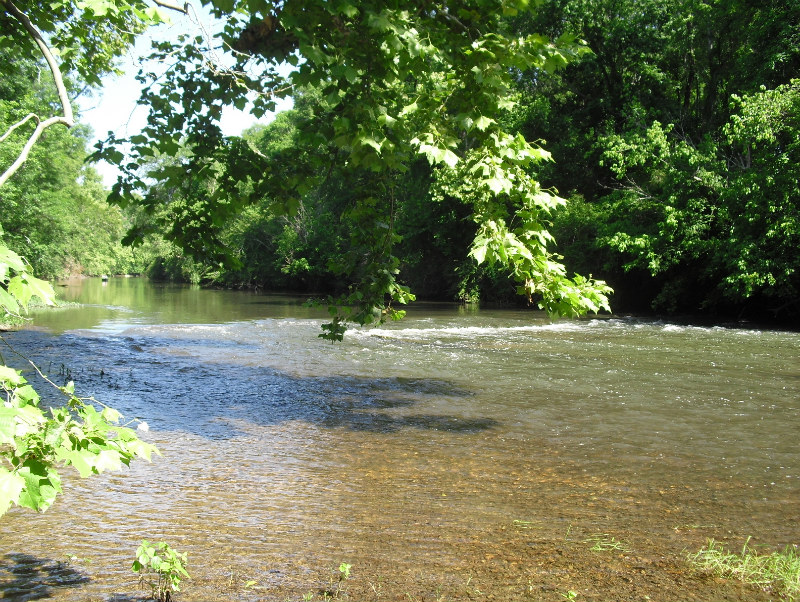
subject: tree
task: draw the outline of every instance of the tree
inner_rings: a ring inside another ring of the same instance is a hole
[[[538,35],[512,37],[503,28],[503,17],[527,8],[527,2],[506,0],[464,0],[454,3],[388,3],[368,0],[332,2],[243,2],[217,0],[207,3],[215,15],[226,19],[213,44],[231,54],[232,67],[211,59],[213,50],[202,36],[155,44],[153,58],[171,65],[165,74],[141,74],[147,85],[142,100],[150,109],[148,126],[127,141],[109,137],[94,156],[119,163],[125,174],[112,191],[112,199],[123,206],[139,202],[155,214],[161,210],[163,196],[148,181],[158,179],[160,189],[181,191],[183,200],[170,215],[168,236],[204,261],[225,262],[227,253],[221,238],[223,224],[260,199],[271,199],[271,213],[293,216],[299,209],[303,196],[334,174],[358,186],[341,215],[351,228],[350,250],[340,270],[353,278],[351,291],[330,301],[333,319],[326,332],[338,339],[347,320],[365,323],[403,315],[392,305],[412,299],[409,290],[397,281],[395,218],[398,206],[396,179],[420,156],[433,165],[440,192],[465,202],[478,228],[469,251],[474,260],[502,265],[517,280],[519,291],[555,314],[575,315],[608,307],[606,284],[580,277],[570,279],[549,246],[548,219],[564,201],[534,180],[530,169],[550,154],[502,128],[499,116],[510,107],[514,74],[527,69],[554,70],[580,54],[584,47],[568,35],[553,43]],[[319,90],[323,99],[301,126],[294,146],[270,160],[245,140],[223,138],[217,122],[225,105],[245,107],[250,97],[255,116],[274,108],[274,99],[305,87]],[[183,145],[190,151],[184,160],[144,174],[138,168],[158,155],[174,155]],[[124,142],[133,146],[129,161],[118,149]],[[295,66],[287,76],[280,72],[282,63]],[[195,184],[214,181],[213,189]],[[281,166],[292,165],[289,176]]]
[[[0,190],[0,213],[6,244],[30,261],[33,271],[41,277],[51,278],[80,273],[93,275],[116,273],[122,251],[119,242],[125,227],[122,212],[104,202],[107,194],[93,168],[84,163],[89,135],[87,126],[77,125],[73,128],[55,127],[43,131],[39,144],[33,146],[25,162]],[[59,102],[52,80],[41,76],[48,71],[46,64],[22,57],[14,57],[15,73],[8,75],[0,86],[0,131],[5,131],[21,118]],[[0,147],[0,165],[10,165],[25,143],[17,137],[12,137]],[[0,50],[0,62],[12,62],[9,50]],[[71,94],[76,93],[76,83],[66,80],[65,85]]]
[[[636,1],[626,0],[556,0],[532,17],[514,19],[514,26],[521,34],[533,30],[555,35],[570,33],[584,37],[593,54],[555,75],[530,72],[520,79],[520,87],[536,101],[521,110],[520,127],[527,137],[546,139],[561,169],[544,172],[571,197],[568,210],[557,215],[554,228],[569,266],[606,276],[615,285],[617,307],[678,312],[717,312],[735,316],[797,318],[791,274],[800,269],[789,253],[777,264],[779,231],[787,243],[795,238],[784,224],[794,224],[794,203],[770,200],[794,198],[792,180],[772,177],[793,151],[784,143],[776,144],[755,163],[751,152],[771,146],[763,141],[754,146],[732,138],[733,124],[742,124],[744,106],[739,98],[765,99],[774,93],[788,99],[787,86],[800,68],[800,8],[796,3],[705,0]],[[781,110],[789,129],[794,121],[790,102]],[[758,180],[769,196],[751,185]],[[761,249],[776,255],[769,262]],[[749,252],[742,256],[745,238]]]

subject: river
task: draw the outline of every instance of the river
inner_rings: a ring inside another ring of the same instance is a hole
[[[141,595],[130,567],[139,540],[165,541],[188,554],[191,576],[176,600],[297,600],[342,586],[339,596],[359,600],[559,600],[572,590],[585,599],[695,599],[713,599],[708,587],[722,587],[728,599],[752,599],[753,591],[693,575],[684,558],[713,538],[738,549],[746,540],[769,551],[800,543],[800,334],[738,327],[704,327],[616,316],[559,322],[533,311],[476,309],[447,304],[412,304],[405,320],[377,329],[353,329],[339,345],[316,338],[326,313],[292,297],[152,284],[139,279],[113,278],[106,284],[90,279],[59,288],[62,297],[82,305],[36,314],[31,328],[3,336],[55,378],[74,378],[79,394],[93,396],[150,425],[143,437],[157,444],[164,455],[121,472],[83,480],[65,470],[64,494],[44,515],[14,508],[0,521],[0,593],[17,600],[135,600]],[[339,585],[335,576],[340,562],[352,564],[352,578]],[[589,550],[596,541],[613,542],[605,552]]]

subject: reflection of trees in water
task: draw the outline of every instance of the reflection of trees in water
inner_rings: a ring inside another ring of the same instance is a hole
[[[77,587],[90,581],[88,577],[67,562],[40,558],[24,553],[9,553],[4,556],[0,562],[0,590],[3,598],[18,600],[36,600],[50,598],[55,588]]]

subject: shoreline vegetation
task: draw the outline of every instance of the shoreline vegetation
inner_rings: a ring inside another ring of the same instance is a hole
[[[793,320],[776,320],[764,315],[748,318],[732,314],[719,314],[704,312],[686,312],[674,313],[641,308],[633,311],[624,310],[600,313],[587,319],[626,318],[659,321],[688,326],[740,328],[775,329],[786,331],[800,331],[800,324]],[[322,291],[314,291],[291,288],[280,288],[272,289],[251,283],[224,283],[212,280],[202,280],[194,282],[177,274],[170,277],[154,278],[146,273],[111,274],[110,278],[143,278],[155,283],[166,283],[197,286],[211,290],[247,291],[262,294],[278,294],[310,299],[324,299],[329,293]],[[517,295],[512,295],[502,298],[493,298],[482,300],[478,298],[463,300],[437,296],[430,297],[418,296],[417,303],[434,303],[457,304],[492,309],[504,308],[527,309],[534,311],[541,311],[538,307],[527,303]],[[57,291],[60,287],[68,286],[69,282],[95,278],[100,279],[100,275],[77,274],[68,277],[55,279],[53,284]],[[57,292],[56,307],[49,307],[41,303],[30,306],[40,309],[56,309],[73,307],[80,304],[59,300]]]
[[[781,551],[765,552],[757,550],[748,545],[752,538],[748,538],[739,553],[729,551],[717,541],[710,539],[705,547],[695,553],[688,554],[689,561],[702,570],[723,578],[731,578],[757,586],[765,591],[777,593],[782,599],[793,601],[800,597],[800,556],[796,545],[788,546]]]

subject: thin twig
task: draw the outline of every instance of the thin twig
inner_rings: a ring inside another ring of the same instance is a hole
[[[3,136],[0,136],[0,144],[15,130],[23,125],[28,121],[32,119],[39,121],[39,117],[35,113],[30,113],[21,120],[15,124],[13,124]]]
[[[153,0],[154,3],[159,6],[167,9],[172,10],[188,15],[189,13],[189,2],[184,2],[183,6],[164,0]]]

